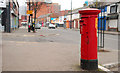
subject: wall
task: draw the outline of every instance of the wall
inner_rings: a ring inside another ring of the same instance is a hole
[[[2,31],[0,28],[0,68],[0,73],[2,72]],[[2,28],[1,21],[1,14],[0,16],[0,27],[1,28]]]
[[[109,23],[109,27],[112,28],[117,28],[117,19],[113,19],[115,20],[110,20]]]
[[[72,20],[77,19],[79,19],[79,13],[75,14],[72,15]]]
[[[45,4],[41,5],[40,10],[38,10],[37,14],[37,18],[42,15],[45,15],[49,13],[58,13],[60,10],[60,5],[57,3],[54,3],[50,4]]]
[[[59,24],[64,24],[64,16],[60,16],[59,19]]]
[[[118,22],[118,31],[120,31],[120,2],[118,5],[118,10],[119,8],[118,13],[119,11],[118,15],[119,13]]]
[[[109,20],[106,20],[106,30],[108,30],[109,22]],[[110,14],[110,6],[107,6],[107,14]]]
[[[119,14],[118,25],[118,31],[120,31],[120,12]]]
[[[71,19],[70,20],[71,16],[72,15],[67,15],[66,18],[66,20],[70,21]]]
[[[11,20],[11,28],[13,29],[18,28],[18,21],[19,23],[18,16],[18,12],[19,14],[18,9],[17,1],[15,0],[14,0],[14,4],[12,1],[11,3],[10,7],[11,5],[11,12],[14,12],[12,13],[11,14],[11,18],[10,16]],[[16,7],[15,8],[15,6],[16,6]]]

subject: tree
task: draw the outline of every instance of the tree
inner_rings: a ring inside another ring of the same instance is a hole
[[[36,15],[37,13],[40,9],[44,2],[32,2],[32,6],[31,6],[34,12],[34,24],[36,21]]]
[[[31,2],[30,3],[30,10],[33,10],[34,14],[33,13],[34,23],[36,23],[36,15],[37,13],[40,9],[43,4],[46,4],[46,2],[48,1],[42,0],[27,0],[27,2]],[[30,22],[33,22],[32,17],[31,19],[32,21]],[[52,2],[48,2],[47,5],[49,3],[50,3]],[[32,31],[35,31],[35,27],[34,30]],[[27,3],[27,4],[28,4],[29,3]]]
[[[32,9],[34,13],[32,19],[34,19],[34,23],[35,24],[32,24],[33,32],[35,32],[35,29],[36,17],[37,12],[39,11],[43,3],[44,2],[38,1],[34,1],[32,0],[31,5],[31,9]],[[31,21],[32,22],[33,22],[33,20]]]

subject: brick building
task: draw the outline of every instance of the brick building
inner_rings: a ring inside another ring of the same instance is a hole
[[[49,13],[58,13],[60,10],[60,5],[57,3],[53,3],[49,4],[43,4],[40,9],[37,13],[37,18],[42,15],[45,15]]]
[[[60,10],[61,7],[60,6],[58,3],[52,3],[51,0],[45,0],[42,2],[38,2],[39,8],[38,10],[37,8],[36,19],[37,17],[36,21],[38,21],[35,23],[39,23],[38,22],[43,24],[43,25],[47,23],[45,22],[50,22],[50,18],[53,17],[59,17],[58,14]],[[31,19],[35,17],[35,13],[34,9],[32,9],[32,8],[31,6],[30,10],[33,10],[33,16],[30,18],[30,22],[33,20]],[[27,0],[27,10],[29,10],[29,1]],[[27,18],[28,21],[29,17],[29,15]],[[31,3],[32,5],[32,2]]]
[[[56,18],[57,17],[58,18],[59,17],[59,13],[60,9],[61,9],[59,4],[57,3],[53,3],[49,4],[43,4],[40,9],[37,13],[37,18],[38,22],[40,22],[44,24],[45,26],[46,22],[50,22],[50,18],[52,17]]]

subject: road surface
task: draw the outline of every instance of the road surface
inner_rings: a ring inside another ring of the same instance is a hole
[[[79,64],[80,64],[80,36],[79,31],[75,31],[73,30],[60,28],[58,29],[51,29],[43,28],[39,30],[37,30],[37,33],[31,33],[33,32],[28,33],[27,30],[27,28],[21,28],[11,33],[3,33],[3,55],[3,71],[81,71]],[[99,64],[109,63],[118,61],[117,56],[118,58],[118,54],[116,53],[117,47],[117,36],[115,35],[105,35],[105,45],[106,49],[115,50],[115,51],[107,53],[99,53]],[[110,56],[111,54],[112,56],[112,57]],[[113,42],[115,43],[112,43]],[[115,48],[112,48],[113,47]]]

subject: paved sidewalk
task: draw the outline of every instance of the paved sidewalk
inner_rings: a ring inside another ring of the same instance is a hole
[[[2,32],[0,30],[0,73],[2,72]]]
[[[98,52],[98,54],[99,64],[103,65],[104,64],[114,63],[118,63],[118,50],[113,50],[105,49],[110,52]]]
[[[119,63],[118,52],[120,51],[116,50],[107,50],[110,52],[99,52],[98,55],[99,60],[99,64],[105,67],[106,68],[110,69],[110,71],[119,71],[120,73],[119,69],[120,70],[119,64],[120,62]]]

